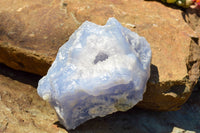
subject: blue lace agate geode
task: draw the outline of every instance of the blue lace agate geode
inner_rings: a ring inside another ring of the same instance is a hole
[[[73,33],[69,39],[59,50],[56,58],[52,65],[48,71],[47,75],[42,78],[39,82],[38,89],[38,93],[44,100],[48,100],[55,109],[61,123],[68,129],[73,129],[84,122],[98,116],[102,117],[117,111],[125,111],[133,107],[137,103],[142,100],[146,88],[146,84],[150,74],[151,51],[150,46],[144,38],[124,27],[114,18],[110,18],[106,25],[102,26],[86,21]]]

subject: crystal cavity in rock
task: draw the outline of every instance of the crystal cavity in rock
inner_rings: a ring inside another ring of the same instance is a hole
[[[73,129],[90,119],[97,117],[102,117],[118,111],[125,111],[131,108],[143,99],[143,94],[146,89],[146,84],[150,74],[151,50],[149,43],[144,38],[124,27],[114,18],[110,18],[104,26],[97,25],[93,23],[86,21],[73,33],[69,39],[59,50],[55,60],[45,76],[39,81],[38,88],[38,94],[45,100],[49,101],[55,109],[59,119],[60,123],[64,125],[68,130]]]
[[[96,64],[100,61],[104,61],[104,60],[108,59],[108,55],[104,53],[100,52],[101,53],[97,53],[99,54],[95,57],[94,64]]]

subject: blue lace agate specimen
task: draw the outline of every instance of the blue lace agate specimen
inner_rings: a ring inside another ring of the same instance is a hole
[[[90,119],[97,117],[102,117],[117,111],[125,111],[131,108],[143,99],[143,94],[145,91],[147,81],[150,75],[151,49],[149,44],[144,38],[124,27],[114,18],[110,18],[106,25],[102,26],[86,21],[73,33],[69,39],[59,50],[56,58],[52,65],[48,71],[47,75],[42,78],[39,82],[38,89],[38,93],[44,100],[48,100],[55,109],[61,123],[68,129],[74,129],[79,125]]]

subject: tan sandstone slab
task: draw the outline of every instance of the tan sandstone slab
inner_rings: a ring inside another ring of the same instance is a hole
[[[2,5],[0,9],[0,62],[1,62],[13,68],[41,75],[45,75],[52,62],[55,58],[58,48],[67,41],[69,37],[84,21],[88,20],[98,24],[105,24],[109,17],[114,17],[119,20],[121,24],[142,36],[144,36],[151,45],[152,51],[152,69],[147,91],[144,96],[144,100],[137,105],[143,108],[158,110],[176,110],[187,100],[191,93],[193,87],[199,75],[199,64],[194,62],[199,62],[199,58],[192,58],[198,56],[199,45],[192,42],[191,37],[199,37],[189,25],[184,21],[181,9],[173,9],[155,1],[131,0],[92,0],[94,1],[87,0],[83,1],[77,0],[37,0],[33,1],[13,0],[1,0],[0,5]],[[195,49],[195,56],[191,53]]]
[[[26,133],[30,132],[34,133],[38,132],[39,133],[54,133],[58,132],[63,133],[67,132],[63,129],[59,128],[54,124],[57,120],[57,116],[55,111],[51,108],[50,104],[44,101],[37,95],[37,91],[35,87],[37,84],[37,80],[39,77],[34,75],[30,75],[27,73],[20,72],[14,71],[0,64],[0,133]]]

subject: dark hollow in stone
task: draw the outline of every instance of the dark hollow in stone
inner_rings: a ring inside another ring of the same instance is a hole
[[[100,52],[100,54],[99,52],[95,58],[94,63],[95,64],[96,64],[100,61],[104,61],[104,60],[108,59],[108,55],[102,52]]]

